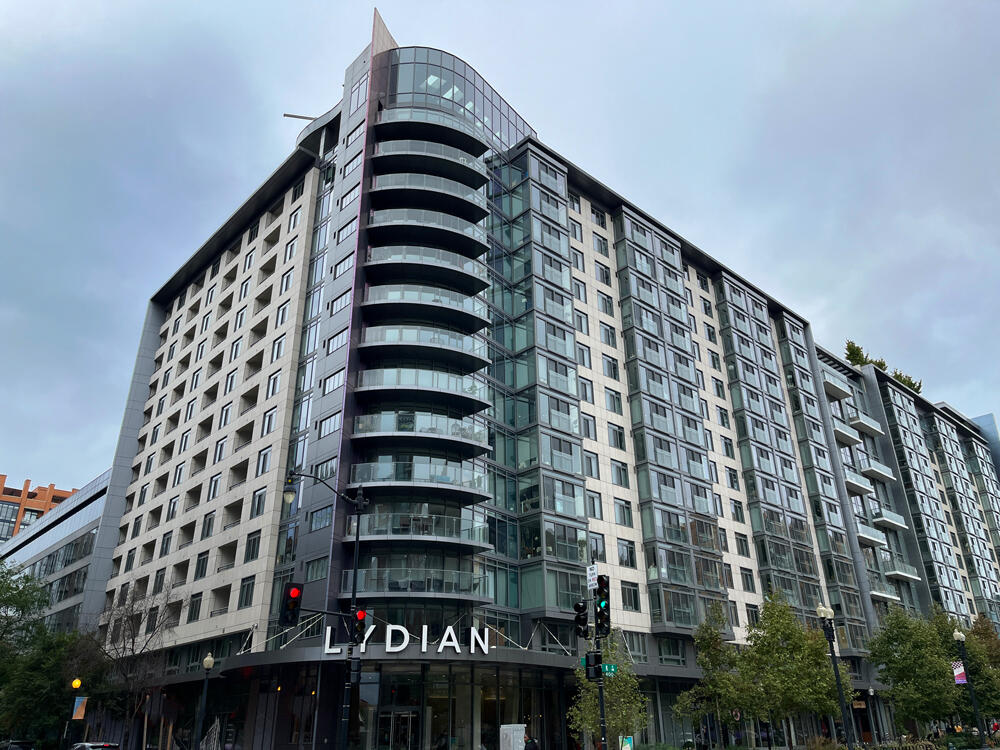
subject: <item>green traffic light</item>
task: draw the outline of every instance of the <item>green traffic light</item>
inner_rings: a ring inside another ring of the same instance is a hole
[[[607,602],[606,600],[602,600],[598,602],[598,607],[602,609],[606,608],[607,606]]]

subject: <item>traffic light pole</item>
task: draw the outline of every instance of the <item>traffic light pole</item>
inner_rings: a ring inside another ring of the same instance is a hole
[[[354,635],[351,631],[349,626],[345,626],[348,636],[346,659],[348,670],[344,685],[341,720],[338,729],[338,742],[336,746],[337,750],[346,750],[347,744],[351,699],[356,685],[360,684],[360,658],[354,656]],[[360,540],[360,528],[361,512],[364,506],[363,496],[360,489],[355,504],[355,512],[356,518],[353,557],[353,568],[351,602],[351,610],[352,616],[357,610],[357,592]]]
[[[603,659],[602,655],[600,670],[597,681],[600,719],[601,750],[608,750],[607,743],[607,733],[604,682]],[[599,633],[599,627],[595,615],[595,646],[598,652],[603,654],[602,645],[602,639]],[[598,601],[597,591],[595,589],[594,599],[596,604]]]

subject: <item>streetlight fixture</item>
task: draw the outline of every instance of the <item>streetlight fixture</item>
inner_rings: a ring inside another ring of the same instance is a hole
[[[318,476],[289,470],[282,495],[285,503],[289,506],[296,501],[297,493],[294,477],[309,478],[322,484],[333,493],[335,497],[343,499],[353,504],[356,517],[353,560],[352,586],[349,619],[351,623],[357,622],[357,594],[360,540],[361,515],[367,506],[367,501],[364,496],[363,489],[359,487],[354,498],[345,495]],[[354,637],[349,626],[344,626],[348,636],[346,659],[348,666],[348,674],[345,680],[342,707],[342,714],[338,730],[338,748],[346,748],[351,698],[360,682],[360,658],[354,655]]]
[[[874,688],[870,685],[868,689],[868,698],[866,702],[868,717],[872,738],[876,743],[880,742],[878,729],[874,719],[874,714],[872,708],[875,692]]]
[[[823,631],[829,644],[831,661],[836,682],[845,735],[847,750],[854,750],[853,741],[853,722],[848,713],[837,659],[834,646],[835,640],[834,618],[835,612],[821,602],[816,609],[817,615],[821,621]]]
[[[207,695],[209,674],[214,666],[215,661],[210,651],[202,661],[204,671],[203,686],[199,707],[196,719],[195,732],[193,744],[193,750],[200,750],[201,746],[202,731],[207,705]]]
[[[980,720],[978,705],[968,666],[967,653],[965,643],[967,635],[956,628],[953,633],[953,638],[956,642],[959,649],[964,670],[965,670],[966,684],[974,714],[974,719],[976,728],[979,734],[980,744],[982,748],[986,748],[985,737],[985,732]]]

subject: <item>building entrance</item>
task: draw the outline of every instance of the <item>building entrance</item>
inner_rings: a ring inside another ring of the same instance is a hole
[[[379,713],[377,736],[377,750],[419,750],[421,737],[419,715],[417,711],[409,710],[386,710]]]

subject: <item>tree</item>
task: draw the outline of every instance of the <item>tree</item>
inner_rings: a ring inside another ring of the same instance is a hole
[[[42,612],[49,602],[49,596],[43,584],[20,568],[11,566],[0,559],[0,651],[9,654],[19,649],[30,640],[39,624]]]
[[[926,722],[953,713],[956,698],[949,652],[944,646],[941,628],[933,622],[912,616],[899,607],[892,607],[883,620],[882,628],[869,642],[872,663],[879,665],[880,680],[889,686],[889,696],[895,708],[894,712],[898,728],[902,729],[907,721]],[[946,623],[947,635],[951,639],[951,630]]]
[[[720,723],[727,723],[734,710],[746,708],[747,689],[743,682],[743,674],[740,670],[740,653],[732,643],[726,642],[723,636],[727,623],[720,605],[716,604],[710,610],[706,618],[694,632],[697,663],[703,674],[701,680],[692,687],[679,695],[673,709],[678,715],[693,718],[715,713]]]
[[[860,367],[866,364],[871,364],[886,372],[888,371],[887,362],[882,358],[874,358],[865,352],[862,347],[852,340],[847,340],[845,346],[845,358],[853,365]],[[893,369],[890,376],[919,394],[922,389],[922,382],[915,379],[911,376],[897,369]]]
[[[608,742],[612,746],[617,746],[617,737],[635,735],[647,725],[647,699],[642,693],[634,670],[631,656],[625,646],[621,630],[615,629],[610,638],[602,639],[602,654],[604,664],[618,664],[617,672],[605,675],[605,700]],[[577,692],[567,714],[568,727],[581,734],[588,733],[598,741],[600,737],[600,719],[597,683],[586,679],[584,667],[578,665],[574,671],[577,683]]]
[[[780,720],[802,713],[831,714],[837,707],[834,676],[829,661],[827,641],[820,630],[806,628],[779,594],[773,592],[764,600],[759,621],[748,629],[747,647],[740,660],[742,686],[747,695],[746,706],[752,715],[769,720],[772,716]]]

